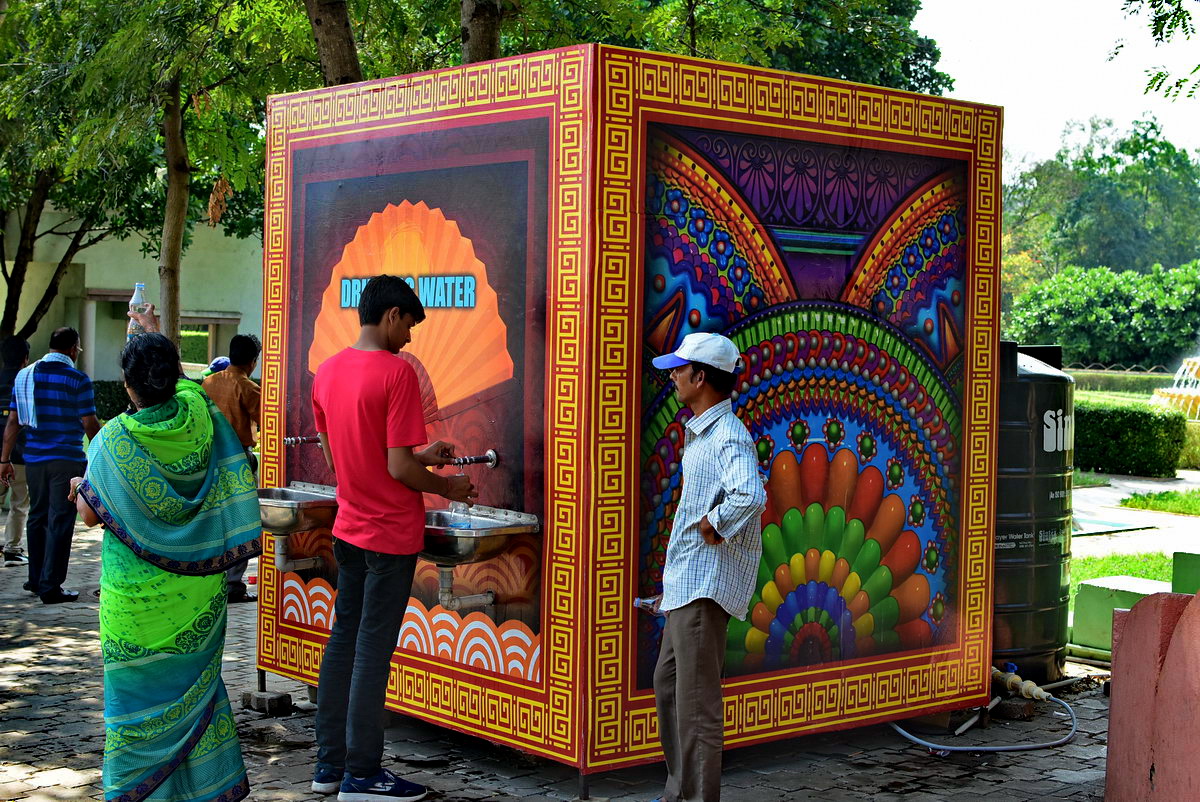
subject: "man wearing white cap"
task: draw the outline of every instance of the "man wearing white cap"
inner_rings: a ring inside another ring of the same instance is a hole
[[[655,367],[669,370],[680,401],[694,413],[685,426],[682,489],[667,550],[660,609],[667,615],[654,682],[660,733],[668,771],[663,802],[715,802],[719,801],[723,735],[723,710],[721,688],[727,626],[730,616],[745,618],[754,589],[761,552],[761,518],[766,498],[750,433],[733,412],[730,396],[742,365],[739,350],[729,338],[710,333],[688,334],[675,351],[652,360]]]

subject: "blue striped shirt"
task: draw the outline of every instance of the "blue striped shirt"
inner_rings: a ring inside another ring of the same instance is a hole
[[[736,619],[744,619],[754,590],[761,553],[761,516],[767,499],[757,462],[754,443],[745,425],[735,416],[730,400],[725,400],[686,422],[680,500],[674,516],[663,576],[663,595],[660,608],[664,611],[680,608],[699,598],[711,598]],[[700,520],[705,517],[724,540],[714,546],[706,544],[700,532]]]
[[[84,433],[81,418],[96,414],[92,383],[86,374],[66,364],[55,362],[39,362],[34,373],[34,401],[37,411],[37,428],[26,429],[24,460],[27,465],[55,460],[69,460],[84,461],[85,456],[82,445]],[[10,410],[16,410],[15,398],[10,404]]]

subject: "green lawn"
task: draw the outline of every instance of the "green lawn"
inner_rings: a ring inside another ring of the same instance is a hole
[[[1151,394],[1109,391],[1087,391],[1077,390],[1073,396],[1077,400],[1122,404],[1139,403],[1149,403],[1151,399]]]
[[[1130,576],[1170,582],[1172,571],[1172,555],[1156,552],[1147,553],[1110,555],[1099,557],[1072,558],[1070,568],[1070,599],[1073,606],[1076,591],[1081,581],[1108,576]]]
[[[1073,474],[1072,487],[1079,488],[1103,486],[1107,486],[1109,482],[1106,476],[1090,471],[1075,469]]]
[[[1121,500],[1121,506],[1133,508],[1200,516],[1200,488],[1186,491],[1166,491],[1155,493],[1144,493],[1134,494]]]

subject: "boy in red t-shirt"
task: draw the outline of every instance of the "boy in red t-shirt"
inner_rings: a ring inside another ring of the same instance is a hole
[[[424,798],[427,789],[402,779],[382,767],[385,693],[390,663],[409,598],[416,560],[424,540],[424,492],[439,494],[451,500],[469,502],[477,495],[467,476],[438,476],[427,467],[445,465],[453,456],[453,447],[440,440],[419,451],[413,450],[427,441],[416,373],[397,353],[411,340],[410,331],[425,318],[424,306],[402,278],[383,275],[371,279],[362,292],[359,307],[361,330],[357,342],[326,360],[315,376],[312,399],[317,429],[327,463],[337,477],[338,514],[334,526],[334,552],[339,568],[335,621],[321,663],[316,721],[318,761],[311,790],[328,795],[339,791],[339,800],[383,800],[411,802]]]

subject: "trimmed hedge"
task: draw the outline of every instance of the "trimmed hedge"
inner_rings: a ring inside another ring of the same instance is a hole
[[[1151,395],[1153,390],[1173,386],[1173,375],[1168,373],[1149,373],[1118,371],[1088,370],[1070,370],[1066,372],[1076,381],[1076,390],[1114,392],[1124,392]]]
[[[208,352],[209,335],[207,331],[180,331],[180,346],[181,358],[183,362],[202,364],[207,365],[209,361]]]
[[[1186,419],[1181,411],[1140,403],[1128,405],[1077,400],[1074,405],[1075,423],[1075,467],[1105,473],[1157,477],[1174,477],[1185,442]]]
[[[130,402],[123,381],[117,380],[93,381],[93,390],[98,419],[104,421],[108,420],[125,411]]]
[[[1185,443],[1180,458],[1179,467],[1186,469],[1200,469],[1200,421],[1192,421],[1188,420],[1186,426]]]

